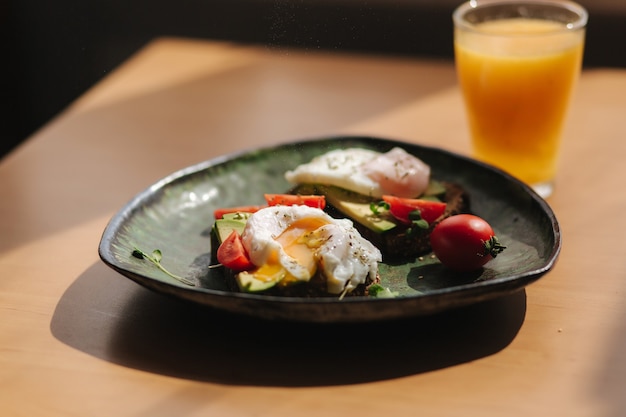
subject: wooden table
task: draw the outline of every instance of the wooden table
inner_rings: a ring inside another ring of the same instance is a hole
[[[558,263],[549,274],[516,295],[435,316],[367,326],[313,326],[260,322],[207,310],[148,291],[104,266],[96,252],[102,231],[113,214],[140,191],[175,170],[225,153],[298,139],[341,133],[385,136],[468,153],[468,141],[462,105],[452,63],[258,48],[233,44],[163,38],[148,45],[0,163],[0,416],[347,416],[589,416],[618,417],[626,411],[626,267],[624,243],[626,196],[622,185],[626,169],[626,71],[603,69],[584,70],[566,132],[556,192],[549,200],[562,226],[563,246]]]

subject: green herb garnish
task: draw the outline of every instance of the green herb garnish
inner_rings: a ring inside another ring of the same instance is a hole
[[[392,292],[388,287],[384,287],[379,284],[373,284],[368,287],[368,295],[372,297],[379,298],[395,298],[399,294],[396,292]]]
[[[152,263],[160,270],[169,276],[187,285],[194,286],[196,285],[188,279],[174,274],[169,271],[161,264],[162,256],[162,252],[158,249],[153,250],[151,256],[137,248],[132,251],[132,256],[138,259],[146,259]]]
[[[408,217],[411,222],[411,226],[407,230],[407,236],[413,236],[420,231],[428,229],[430,225],[426,220],[422,219],[420,210],[416,210],[409,213]]]
[[[370,209],[374,215],[380,215],[381,213],[380,209],[382,209],[386,211],[390,209],[390,205],[386,202],[384,201],[381,201],[377,202],[371,202],[370,205]]]

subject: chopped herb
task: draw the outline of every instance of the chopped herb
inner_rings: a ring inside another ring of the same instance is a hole
[[[390,210],[390,206],[387,202],[383,201],[378,201],[380,202],[371,202],[370,205],[370,209],[374,215],[379,215],[381,214],[380,209],[386,210]]]
[[[419,210],[416,210],[409,213],[409,220],[411,220],[411,226],[407,230],[407,235],[412,236],[419,232],[419,231],[428,229],[430,225],[427,221],[421,218],[421,214]]]
[[[161,264],[162,256],[162,252],[158,249],[153,250],[151,256],[137,248],[132,251],[132,256],[139,259],[146,259],[155,265],[157,268],[171,277],[187,285],[194,286],[196,285],[193,282],[186,278],[178,276],[170,272]]]
[[[384,287],[379,284],[372,284],[368,289],[368,295],[377,298],[395,298],[399,293],[391,291],[388,287]]]

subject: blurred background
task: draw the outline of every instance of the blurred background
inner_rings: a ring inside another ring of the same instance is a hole
[[[4,0],[0,6],[0,23],[2,50],[0,109],[0,158],[54,117],[79,96],[152,39],[162,36],[173,36],[232,41],[265,45],[270,47],[283,46],[311,49],[400,55],[453,60],[451,13],[463,0],[113,0]],[[626,0],[579,0],[590,12],[584,63],[586,67],[626,67],[626,56],[621,47],[626,38]]]

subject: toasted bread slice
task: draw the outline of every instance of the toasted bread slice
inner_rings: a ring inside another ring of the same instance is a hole
[[[446,182],[438,182],[438,186],[442,188],[438,193],[437,198],[447,204],[443,214],[425,229],[419,229],[404,225],[396,221],[389,215],[380,217],[380,223],[394,223],[391,227],[380,228],[371,224],[374,223],[368,220],[373,216],[361,216],[357,218],[346,211],[344,204],[333,199],[327,205],[326,211],[334,217],[349,217],[363,237],[373,243],[382,252],[384,260],[396,260],[413,258],[431,251],[429,237],[431,232],[438,223],[447,217],[469,211],[469,197],[463,188],[457,184]],[[328,187],[311,184],[301,184],[292,189],[290,193],[303,194],[324,194],[328,191]],[[369,207],[370,202],[376,204],[379,200],[359,195],[352,198],[364,207]]]

